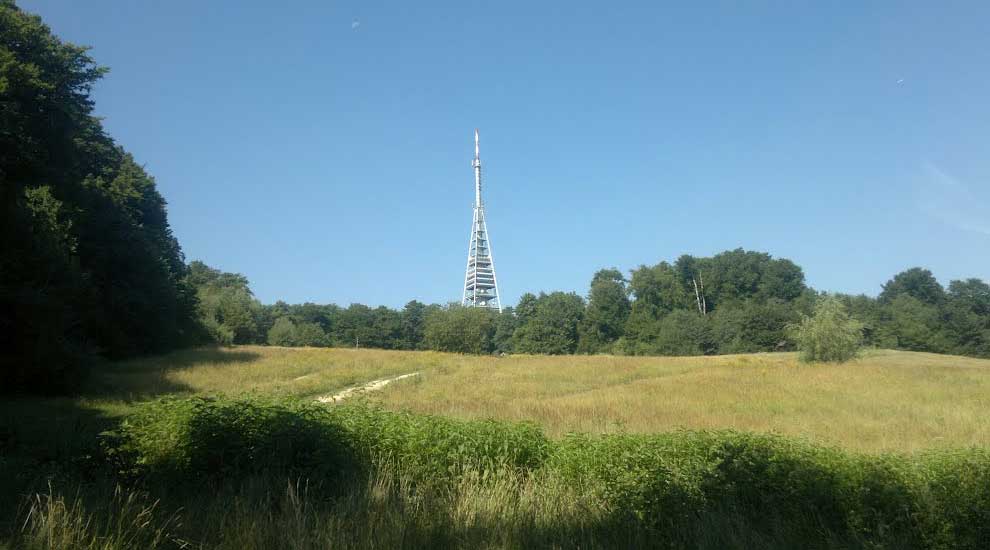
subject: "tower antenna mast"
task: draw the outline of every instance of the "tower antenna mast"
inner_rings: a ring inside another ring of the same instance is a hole
[[[479,138],[479,131],[475,128],[475,154],[472,164],[475,182],[475,198],[465,277],[462,305],[469,307],[483,307],[502,311],[491,245],[486,224],[484,205],[481,196],[481,168]]]

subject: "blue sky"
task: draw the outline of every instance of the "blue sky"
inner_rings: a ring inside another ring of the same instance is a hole
[[[488,220],[504,303],[513,305],[523,292],[562,289],[585,293],[593,272],[602,267],[631,268],[688,253],[705,256],[738,246],[792,259],[804,268],[809,284],[823,290],[873,294],[895,272],[917,265],[930,268],[941,281],[971,276],[990,279],[990,8],[987,2],[658,3],[400,2],[89,2],[21,0],[22,8],[41,15],[61,38],[93,47],[92,56],[112,70],[95,90],[96,109],[110,133],[154,175],[187,258],[246,275],[260,300],[400,306],[411,298],[433,303],[459,299],[471,216],[473,128],[480,127]]]

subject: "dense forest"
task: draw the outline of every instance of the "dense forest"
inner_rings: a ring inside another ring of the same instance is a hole
[[[516,306],[500,312],[410,301],[400,310],[362,305],[260,304],[243,275],[222,272],[197,261],[188,264],[168,224],[165,201],[146,170],[106,133],[93,111],[90,88],[106,72],[80,47],[60,41],[37,17],[24,13],[9,0],[0,0],[0,336],[0,386],[6,391],[59,392],[74,389],[90,366],[104,360],[153,353],[201,343],[371,347],[391,349],[425,349],[472,353],[524,353],[711,354],[791,349],[787,328],[810,313],[822,294],[807,287],[802,269],[791,261],[740,249],[701,258],[689,256],[631,270],[628,277],[616,268],[594,273],[587,296],[564,292],[524,294]],[[951,282],[946,289],[926,270],[916,267],[893,276],[878,297],[840,296],[850,314],[863,324],[866,345],[990,357],[990,286],[977,278]]]
[[[765,253],[736,249],[705,258],[683,255],[675,261],[633,269],[628,279],[618,269],[603,269],[593,275],[587,297],[565,292],[523,294],[516,307],[499,312],[450,304],[444,306],[410,301],[400,310],[355,304],[345,307],[308,303],[263,305],[252,296],[246,277],[217,271],[197,261],[190,265],[189,282],[196,288],[203,322],[218,343],[297,346],[372,347],[390,349],[424,349],[470,353],[531,353],[540,354],[607,353],[634,355],[694,355],[793,350],[789,328],[811,313],[816,302],[825,295],[806,286],[802,269],[787,259],[776,259]],[[866,346],[990,357],[990,285],[978,279],[955,280],[945,289],[927,269],[913,268],[892,276],[878,297],[835,295],[862,325]]]
[[[91,87],[107,71],[87,55],[86,49],[58,40],[38,17],[25,14],[9,0],[0,0],[0,340],[0,381],[5,389],[56,391],[72,388],[96,357],[116,358],[162,351],[200,341],[194,289],[187,284],[185,259],[167,221],[165,202],[143,167],[108,135],[92,112]]]

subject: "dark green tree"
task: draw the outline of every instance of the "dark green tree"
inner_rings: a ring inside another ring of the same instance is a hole
[[[396,347],[403,349],[422,349],[424,346],[424,328],[426,316],[431,309],[430,307],[416,300],[412,300],[405,305],[401,313],[401,342]]]
[[[424,335],[427,348],[432,350],[476,354],[488,354],[494,351],[495,324],[497,312],[484,308],[466,307],[456,304],[451,304],[445,308],[434,310],[427,314],[424,329]]]
[[[723,304],[712,317],[712,332],[714,340],[718,343],[718,353],[745,353],[789,350],[792,347],[787,333],[787,326],[799,321],[799,313],[787,303],[779,300],[770,300],[763,302],[748,299],[748,301]]]
[[[659,355],[690,356],[714,353],[716,349],[708,317],[690,309],[679,309],[665,316],[658,324],[658,334],[648,349],[650,354]]]
[[[199,304],[198,308],[202,323],[209,331],[215,341],[222,344],[249,344],[262,342],[267,331],[260,328],[258,322],[263,316],[263,308],[251,292],[247,278],[240,274],[223,272],[208,266],[200,261],[194,261],[189,264],[187,282],[195,289]]]
[[[513,336],[518,326],[518,319],[512,307],[505,307],[502,312],[497,315],[495,326],[495,332],[493,338],[494,350],[498,353],[504,353],[508,354],[514,352],[513,340]]]
[[[892,302],[898,297],[902,295],[910,296],[925,304],[936,306],[941,305],[945,299],[945,291],[930,271],[919,267],[915,267],[897,274],[893,278],[883,285],[883,290],[879,297],[881,303],[888,304]]]
[[[579,327],[579,341],[577,350],[581,353],[595,353],[611,345],[623,335],[624,327],[631,310],[631,306],[623,275],[616,269],[604,269],[597,272],[592,279],[586,311]]]
[[[196,313],[196,294],[186,282],[183,254],[168,225],[164,201],[151,178],[137,162],[105,134],[99,120],[92,115],[91,87],[105,73],[81,47],[59,41],[37,17],[26,14],[8,0],[0,0],[0,336],[0,388],[6,391],[62,391],[72,389],[95,353],[112,358],[161,351],[197,341],[203,334]]]
[[[941,353],[947,350],[947,338],[943,331],[940,312],[937,306],[923,301],[906,292],[898,294],[883,306],[879,340],[883,346],[912,351],[923,351]]]
[[[578,327],[585,309],[584,300],[575,293],[554,292],[549,294],[542,293],[536,298],[535,306],[525,322],[521,322],[514,335],[513,346],[516,351],[522,353],[547,354],[567,354],[576,352],[578,340]]]

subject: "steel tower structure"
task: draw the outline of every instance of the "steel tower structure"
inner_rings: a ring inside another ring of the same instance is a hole
[[[479,132],[475,129],[475,156],[472,164],[475,182],[475,199],[467,259],[462,305],[470,307],[484,307],[501,311],[501,307],[491,244],[486,226],[484,206],[481,197],[481,165],[479,151]]]

